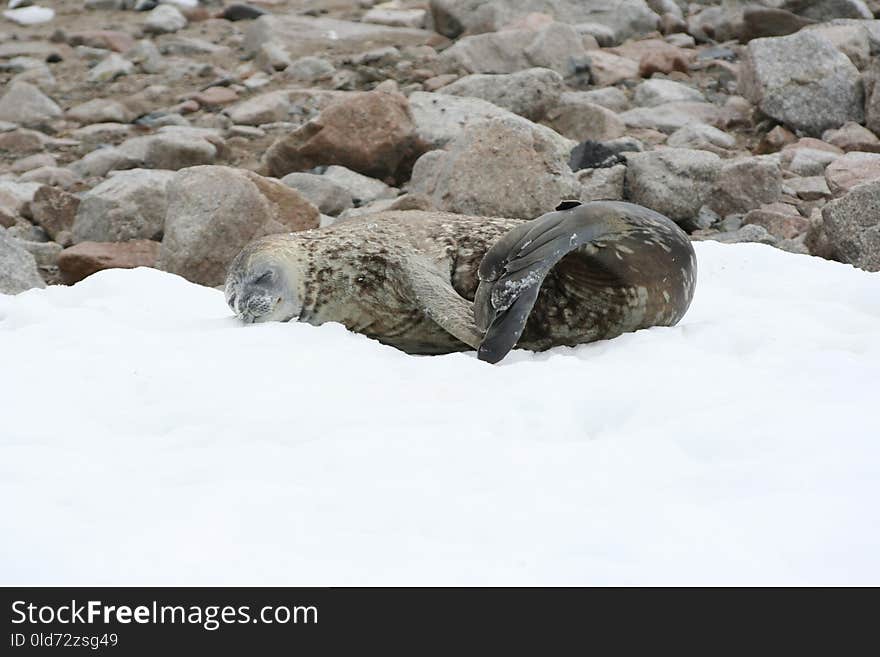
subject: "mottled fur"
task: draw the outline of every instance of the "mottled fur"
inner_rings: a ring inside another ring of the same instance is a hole
[[[315,230],[265,237],[247,246],[231,265],[226,293],[237,313],[249,304],[241,298],[252,295],[248,282],[256,272],[273,263],[281,268],[301,303],[295,315],[299,320],[317,325],[332,321],[410,353],[439,354],[479,347],[486,327],[474,321],[473,302],[480,283],[480,266],[488,252],[515,228],[536,222],[411,211],[380,213]],[[695,260],[688,240],[674,224],[657,226],[654,218],[620,216],[622,206],[600,208],[598,237],[568,253],[546,275],[517,346],[539,351],[557,345],[571,345],[611,337],[646,326],[675,324],[683,315],[693,293]],[[259,307],[271,295],[285,296],[275,288],[259,297]],[[504,266],[502,260],[494,249],[496,266]],[[484,291],[496,283],[483,281]]]

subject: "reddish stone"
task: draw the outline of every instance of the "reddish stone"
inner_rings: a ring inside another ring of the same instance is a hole
[[[785,147],[796,142],[797,138],[794,133],[782,126],[776,126],[771,130],[762,138],[757,147],[755,152],[758,154],[767,154],[779,151]]]
[[[392,178],[407,180],[415,159],[423,152],[424,146],[419,139],[407,99],[398,92],[378,91],[355,93],[346,96],[324,109],[319,116],[288,135],[278,139],[267,151],[264,161],[270,176],[280,177],[295,171],[305,171],[321,165],[341,165],[368,176],[380,179]]]
[[[687,74],[689,71],[689,63],[688,58],[676,49],[672,50],[664,50],[658,49],[642,55],[639,61],[639,75],[644,78],[648,78],[657,73],[668,74],[675,71]]]
[[[99,271],[116,268],[154,267],[159,254],[161,243],[148,240],[134,240],[127,242],[83,242],[62,251],[58,257],[58,267],[65,283],[71,285]]]
[[[783,239],[791,239],[808,231],[811,222],[799,214],[795,208],[786,204],[778,203],[772,203],[750,211],[744,216],[743,224],[755,224],[763,227],[773,236]]]

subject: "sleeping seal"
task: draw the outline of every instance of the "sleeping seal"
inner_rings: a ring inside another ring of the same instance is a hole
[[[476,348],[480,360],[497,363],[515,346],[535,351],[611,338],[643,328],[674,325],[685,315],[693,296],[696,280],[696,257],[687,235],[669,219],[647,208],[625,202],[601,201],[585,203],[565,201],[554,211],[530,221],[411,211],[379,213],[320,229],[264,237],[246,246],[230,265],[225,289],[228,306],[245,322],[297,320],[315,325],[334,322],[412,354],[438,354]]]

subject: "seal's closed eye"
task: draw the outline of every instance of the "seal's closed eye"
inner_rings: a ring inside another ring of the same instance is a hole
[[[555,211],[562,211],[574,208],[582,205],[582,202],[578,200],[563,200],[556,206]]]

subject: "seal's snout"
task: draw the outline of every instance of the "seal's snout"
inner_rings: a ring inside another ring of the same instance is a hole
[[[248,323],[252,323],[257,322],[271,314],[275,307],[277,299],[269,295],[260,292],[256,292],[237,300],[236,314],[244,321]]]

